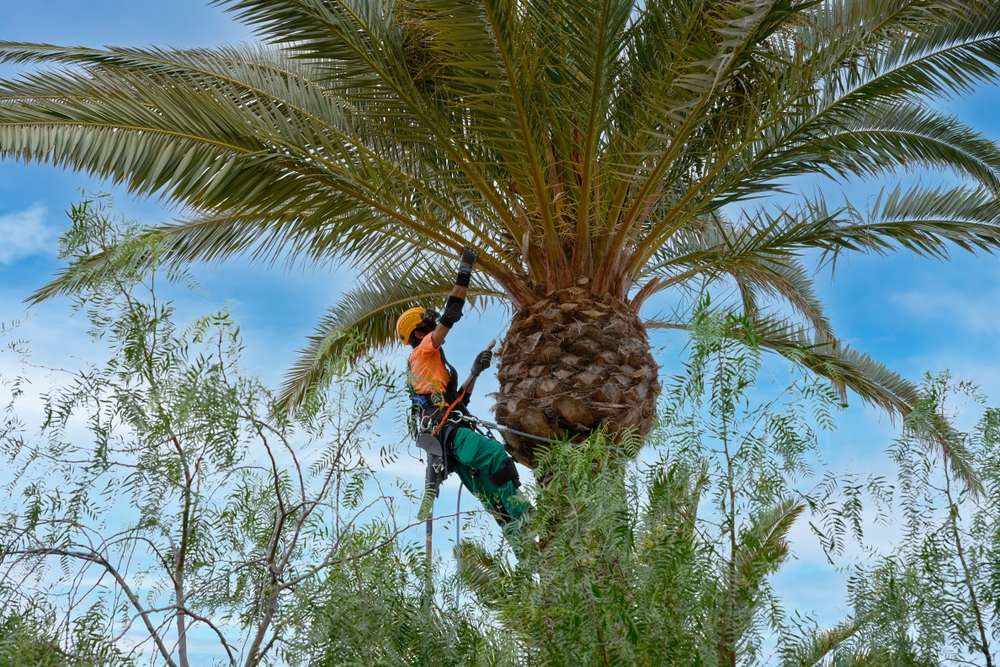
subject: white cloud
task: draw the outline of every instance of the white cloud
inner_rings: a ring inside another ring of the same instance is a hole
[[[9,264],[26,257],[51,250],[57,235],[55,230],[45,224],[47,212],[46,206],[37,204],[22,211],[0,215],[0,265]]]
[[[972,291],[946,290],[945,289],[925,290],[918,289],[906,291],[893,296],[893,301],[907,313],[917,319],[928,321],[944,321],[952,331],[959,329],[976,334],[992,334],[1000,332],[1000,318],[996,316],[998,302],[1000,304],[1000,289],[992,286]]]

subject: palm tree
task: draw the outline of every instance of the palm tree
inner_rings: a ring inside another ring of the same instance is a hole
[[[914,387],[870,358],[839,345],[811,284],[804,259],[850,251],[882,253],[899,248],[941,258],[950,247],[991,250],[999,244],[1000,149],[983,135],[930,107],[927,101],[996,78],[1000,64],[1000,6],[989,0],[398,0],[218,0],[258,32],[267,46],[189,50],[121,48],[96,49],[7,42],[0,44],[0,61],[61,65],[0,83],[0,156],[83,169],[183,206],[189,217],[151,230],[135,243],[73,266],[33,297],[35,301],[99,278],[106,262],[205,261],[245,251],[265,261],[280,257],[347,262],[359,271],[360,284],[325,316],[286,380],[285,397],[293,405],[325,381],[331,361],[359,338],[370,348],[388,344],[399,311],[443,296],[450,286],[450,267],[462,246],[472,245],[482,258],[472,295],[512,305],[513,319],[500,356],[497,420],[540,435],[649,428],[659,387],[646,329],[688,325],[644,316],[642,306],[665,291],[736,285],[743,317],[734,321],[732,335],[745,335],[890,411],[905,414],[917,396]],[[777,193],[797,174],[878,177],[917,167],[949,169],[966,181],[958,187],[891,187],[870,211],[829,204],[820,195],[781,208],[736,206]],[[508,442],[520,462],[533,463],[533,443],[512,438]]]

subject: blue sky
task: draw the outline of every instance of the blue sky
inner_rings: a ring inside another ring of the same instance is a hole
[[[851,256],[841,259],[835,275],[824,272],[817,283],[837,333],[851,345],[871,354],[912,379],[925,372],[949,368],[957,375],[980,383],[991,397],[1000,398],[1000,263],[995,257],[955,254],[951,263],[898,254],[889,256]],[[64,212],[82,191],[112,191],[108,184],[84,175],[47,167],[0,161],[0,322],[23,320],[22,336],[32,341],[36,356],[51,360],[85,359],[90,353],[82,325],[68,314],[65,302],[52,302],[26,312],[21,300],[59,268],[54,242],[66,224]],[[322,270],[267,268],[236,261],[196,269],[199,289],[178,296],[182,312],[196,314],[227,306],[243,328],[248,344],[249,366],[275,384],[318,319],[349,284],[349,276]],[[90,45],[209,46],[251,39],[250,32],[204,0],[129,2],[122,0],[51,0],[43,3],[5,3],[0,39]],[[838,432],[824,443],[824,459],[837,470],[892,472],[884,453],[895,428],[886,418],[860,404],[854,397]],[[792,546],[799,558],[778,577],[778,590],[788,596],[788,607],[815,612],[821,619],[834,620],[844,612],[842,577],[823,563],[805,537]],[[1000,89],[985,86],[970,95],[946,102],[945,107],[994,139],[1000,141]],[[452,360],[462,369],[468,366],[475,350],[502,328],[501,314],[491,313],[462,327],[473,334],[450,342]],[[118,212],[150,224],[168,221],[175,215],[155,201],[134,198],[114,190]],[[841,192],[861,207],[874,196],[879,184],[854,181],[835,185],[806,180],[801,186],[808,191],[819,185],[831,192]],[[681,338],[656,333],[660,361],[668,372],[683,352]],[[943,177],[932,173],[913,176],[929,184]],[[488,414],[488,404],[480,397],[477,412]],[[781,365],[768,365],[779,382]],[[0,66],[0,75],[10,75],[15,68]],[[494,386],[491,378],[480,395]]]

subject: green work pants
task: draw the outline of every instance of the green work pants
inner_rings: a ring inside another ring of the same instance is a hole
[[[458,427],[452,438],[452,450],[457,463],[456,470],[464,486],[478,498],[494,516],[502,527],[508,524],[515,525],[530,507],[512,479],[498,484],[493,479],[508,466],[509,457],[502,444],[469,428]]]

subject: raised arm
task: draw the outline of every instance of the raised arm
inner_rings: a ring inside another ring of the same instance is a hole
[[[470,283],[472,272],[477,256],[471,248],[465,248],[462,254],[455,285],[449,296],[443,313],[431,336],[435,347],[440,347],[453,326],[461,319],[468,287]]]

